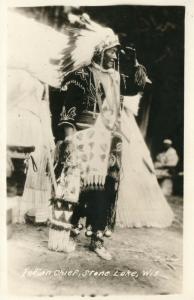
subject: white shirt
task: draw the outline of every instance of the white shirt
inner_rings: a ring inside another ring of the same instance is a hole
[[[156,157],[157,162],[159,162],[162,166],[171,167],[175,167],[177,164],[179,159],[176,151],[173,147],[170,147],[169,149],[157,155],[157,159]]]

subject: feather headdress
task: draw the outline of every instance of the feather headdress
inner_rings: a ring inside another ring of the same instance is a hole
[[[101,52],[109,48],[119,44],[118,38],[110,28],[104,27],[91,20],[86,13],[79,17],[69,13],[69,21],[72,26],[67,26],[60,32],[31,18],[22,15],[14,11],[8,12],[8,68],[14,68],[23,69],[41,81],[58,88],[61,86],[61,82],[65,76],[71,72],[76,70],[83,66],[90,64],[95,53]]]
[[[69,44],[68,48],[64,49],[63,56],[61,63],[61,72],[65,75],[82,67],[90,64],[95,54],[102,54],[105,50],[115,46],[119,46],[120,45],[118,37],[111,28],[104,27],[93,21],[90,18],[86,13],[81,16],[76,16],[72,14],[69,14],[69,18],[70,24],[74,25],[75,27],[68,30],[69,34]]]

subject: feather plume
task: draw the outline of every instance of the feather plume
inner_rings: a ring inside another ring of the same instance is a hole
[[[65,76],[71,72],[91,63],[93,57],[96,51],[101,51],[119,44],[118,38],[112,30],[112,29],[104,27],[93,21],[90,18],[86,13],[81,16],[69,15],[69,21],[71,26],[66,26],[61,33],[48,26],[38,22],[31,18],[26,17],[14,11],[8,11],[8,47],[9,51],[8,56],[8,68],[16,68],[25,70],[38,79],[43,82],[54,87],[59,88]]]

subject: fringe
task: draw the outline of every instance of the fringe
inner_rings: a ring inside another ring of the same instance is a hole
[[[48,249],[55,251],[66,252],[66,253],[71,252],[75,250],[75,244],[74,240],[70,238],[70,229],[69,231],[65,230],[56,230],[52,228],[49,229],[49,234]]]
[[[147,72],[145,67],[142,65],[138,65],[136,68],[134,82],[135,80],[135,83],[139,88],[144,89],[144,88],[146,84],[146,76]]]
[[[96,190],[97,190],[101,191],[105,189],[106,188],[102,185],[95,185],[89,184],[91,185],[84,185],[81,187],[81,191]]]
[[[105,183],[106,177],[106,175],[100,175],[96,174],[98,175],[92,174],[94,175],[89,175],[84,178],[83,181],[82,186],[87,189],[89,188],[92,189],[103,189]]]

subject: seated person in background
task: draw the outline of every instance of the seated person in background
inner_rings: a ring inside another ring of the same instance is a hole
[[[157,155],[155,164],[156,174],[158,178],[169,177],[171,177],[173,174],[174,176],[175,168],[177,166],[179,159],[176,151],[172,146],[172,142],[170,139],[166,139],[163,141],[164,151],[160,153]]]

